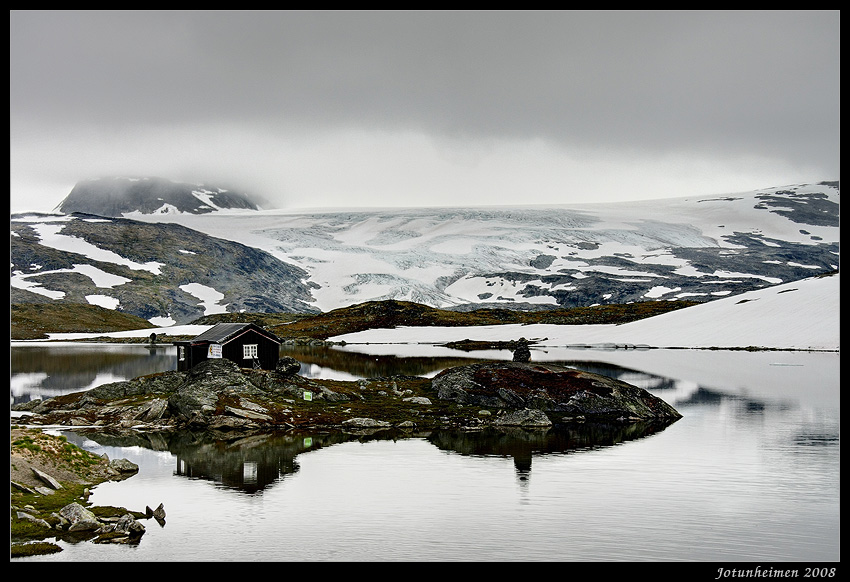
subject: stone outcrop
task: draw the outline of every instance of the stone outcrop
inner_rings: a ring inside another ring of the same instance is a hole
[[[103,520],[99,518],[92,512],[78,503],[74,502],[63,507],[58,514],[60,522],[58,528],[70,532],[77,532],[90,533],[98,536],[94,541],[98,543],[136,543],[146,531],[145,527],[129,513],[124,514],[116,520]]]
[[[432,385],[439,398],[465,404],[519,410],[529,409],[544,412],[548,417],[563,420],[673,420],[682,417],[672,406],[639,387],[608,377],[558,365],[514,362],[496,362],[475,364],[448,369],[433,378]]]
[[[188,421],[203,422],[202,418],[216,415],[220,399],[230,397],[237,399],[246,396],[263,396],[263,391],[249,380],[242,372],[238,364],[226,359],[215,359],[202,362],[189,371],[185,381],[168,399],[169,409],[178,416]]]

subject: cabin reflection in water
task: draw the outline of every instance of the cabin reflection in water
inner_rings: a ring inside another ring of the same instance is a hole
[[[392,430],[358,434],[346,433],[319,435],[253,435],[233,442],[215,441],[184,443],[169,448],[176,457],[176,475],[193,479],[210,480],[223,487],[255,494],[300,470],[295,457],[302,453],[350,441],[364,442],[404,438],[423,438],[441,450],[472,457],[501,457],[513,459],[517,477],[522,482],[527,482],[530,477],[533,458],[539,455],[564,454],[610,446],[645,437],[663,430],[667,425],[662,423],[640,422],[628,424],[579,423],[534,430],[516,428],[475,431],[439,430],[416,434]]]
[[[297,435],[284,436],[276,435],[254,435],[236,442],[216,441],[199,442],[171,447],[171,451],[176,457],[176,475],[194,479],[208,480],[229,489],[240,490],[247,493],[259,492],[287,475],[296,473],[299,469],[295,457],[302,452],[321,447],[322,439]]]

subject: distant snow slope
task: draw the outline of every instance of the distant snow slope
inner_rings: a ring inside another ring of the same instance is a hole
[[[138,220],[179,223],[208,234],[258,248],[307,271],[316,307],[324,311],[371,300],[393,299],[413,301],[437,307],[468,306],[576,306],[649,300],[684,299],[708,300],[804,278],[839,268],[839,194],[837,182],[772,188],[738,194],[634,202],[541,207],[428,208],[270,211],[195,215],[132,216]]]
[[[329,339],[351,343],[441,343],[463,339],[505,341],[526,338],[546,339],[539,344],[545,346],[578,346],[603,347],[617,345],[686,348],[728,348],[757,347],[785,349],[838,350],[840,346],[839,320],[840,298],[840,274],[811,278],[749,292],[620,325],[580,325],[566,326],[537,324],[450,328],[408,327],[385,330],[371,330],[334,337]]]

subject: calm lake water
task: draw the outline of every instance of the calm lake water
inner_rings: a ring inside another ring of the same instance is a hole
[[[684,417],[663,429],[590,427],[572,432],[459,433],[285,434],[212,442],[191,434],[165,439],[115,439],[54,429],[85,449],[138,463],[140,472],[127,480],[95,487],[92,502],[141,510],[163,504],[168,516],[163,526],[150,519],[140,543],[132,547],[59,542],[64,552],[19,561],[569,561],[819,562],[840,560],[840,440],[839,353],[705,351],[701,350],[551,350],[533,352],[532,359],[558,362],[619,378],[644,388],[675,406]],[[11,351],[11,403],[89,389],[100,384],[176,368],[174,347],[12,344]],[[287,351],[302,362],[302,376],[347,379],[404,374],[432,376],[444,368],[482,359],[510,359],[510,352],[463,352],[428,346],[371,346]]]

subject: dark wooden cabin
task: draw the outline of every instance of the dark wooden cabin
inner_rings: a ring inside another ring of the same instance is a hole
[[[172,342],[178,350],[177,371],[186,371],[204,360],[216,358],[224,358],[236,362],[240,367],[273,370],[277,365],[281,340],[272,333],[252,323],[220,323],[190,340]]]

